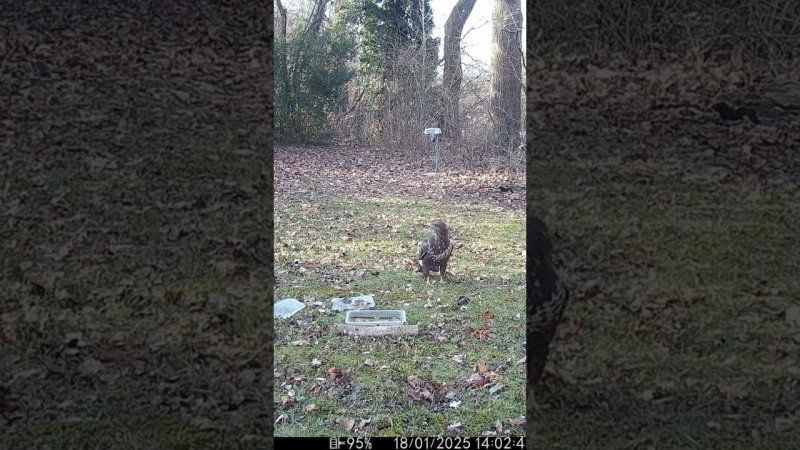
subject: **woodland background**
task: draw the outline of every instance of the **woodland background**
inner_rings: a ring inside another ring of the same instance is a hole
[[[475,1],[455,1],[445,23],[433,23],[432,6],[445,9],[444,2],[411,0],[294,2],[276,1],[276,54],[275,243],[276,298],[293,297],[305,302],[306,308],[288,320],[276,320],[274,397],[277,436],[522,435],[525,429],[524,327],[525,289],[523,82],[523,29],[520,0],[492,3],[492,61],[485,66],[472,61],[460,42]],[[374,294],[377,309],[402,309],[420,330],[417,335],[357,339],[335,332],[345,315],[331,310],[330,298]],[[436,275],[430,285],[416,272],[417,245],[437,217],[448,223],[455,247],[446,284]],[[442,128],[442,166],[434,173],[433,146],[423,130],[434,125]],[[434,27],[444,28],[443,43],[433,36]]]
[[[89,3],[73,1],[50,3],[0,2],[0,238],[0,448],[218,447],[272,448],[275,373],[265,348],[275,338],[271,323],[272,161],[269,146],[272,93],[269,83],[273,17],[264,2]],[[792,448],[800,438],[798,230],[800,216],[797,177],[799,127],[796,114],[798,4],[792,1],[634,1],[530,2],[527,43],[527,197],[553,230],[556,252],[574,296],[556,340],[551,364],[527,423],[505,412],[499,427],[492,417],[476,418],[468,432],[505,432],[527,426],[531,443],[549,447]],[[472,92],[463,82],[464,145],[445,155],[456,178],[441,177],[432,190],[418,174],[430,169],[427,141],[398,145],[421,129],[416,121],[408,134],[372,118],[367,106],[356,107],[348,129],[326,119],[348,117],[342,103],[322,104],[325,121],[300,137],[347,146],[344,160],[323,146],[296,152],[296,168],[342,167],[342,185],[355,167],[402,162],[407,149],[420,152],[419,165],[394,169],[364,188],[394,190],[385,180],[402,180],[419,195],[448,200],[453,214],[468,200],[494,207],[495,227],[508,231],[497,243],[472,250],[462,275],[478,268],[477,253],[495,258],[499,248],[516,256],[492,275],[497,284],[510,284],[522,250],[511,212],[522,215],[517,178],[501,170],[514,166],[515,146],[484,145],[502,138],[470,130],[488,130],[485,79]],[[762,124],[722,121],[708,106],[721,99],[758,109]],[[512,342],[517,332],[487,317],[464,317]],[[504,323],[514,324],[514,296],[508,290],[498,301]],[[403,243],[412,240],[430,210],[407,219]],[[399,147],[398,153],[365,153],[361,141]],[[473,209],[461,219],[460,228],[490,216],[485,209]],[[452,318],[428,336],[455,337]],[[487,355],[504,362],[503,340]],[[353,98],[367,82],[333,99]],[[330,419],[319,428],[351,425]],[[444,434],[453,423],[431,423]],[[507,379],[521,379],[514,364]],[[357,418],[350,430],[370,423]],[[475,237],[485,230],[461,228]],[[313,160],[319,152],[335,159]],[[455,163],[463,152],[464,170]]]
[[[528,411],[528,437],[534,446],[640,448],[791,448],[800,436],[800,352],[800,285],[794,275],[800,267],[800,248],[793,232],[800,223],[800,200],[797,169],[800,158],[800,62],[799,58],[800,5],[790,1],[553,1],[537,0],[529,3],[528,64],[528,199],[556,232],[555,251],[559,251],[575,294],[556,342],[552,376],[539,391],[540,409]],[[711,108],[718,102],[754,110],[760,122],[725,120]]]

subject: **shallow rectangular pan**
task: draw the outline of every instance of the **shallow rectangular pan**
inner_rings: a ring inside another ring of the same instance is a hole
[[[404,310],[351,310],[346,312],[345,323],[349,325],[360,326],[380,326],[403,325],[406,321],[406,314]]]

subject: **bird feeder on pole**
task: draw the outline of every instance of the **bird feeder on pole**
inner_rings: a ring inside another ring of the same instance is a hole
[[[442,132],[440,128],[427,128],[423,131],[425,135],[429,135],[433,146],[434,152],[433,156],[434,166],[434,174],[438,173],[441,157],[441,136]]]

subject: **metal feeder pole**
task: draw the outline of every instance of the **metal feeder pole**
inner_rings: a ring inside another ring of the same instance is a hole
[[[434,147],[434,153],[433,157],[434,161],[434,173],[438,173],[441,157],[441,128],[427,128],[424,130],[424,134],[429,135]]]

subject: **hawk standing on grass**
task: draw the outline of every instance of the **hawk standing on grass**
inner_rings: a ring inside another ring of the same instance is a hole
[[[545,225],[529,211],[527,218],[527,272],[526,276],[527,290],[527,332],[526,336],[527,356],[527,372],[529,387],[535,385],[542,375],[549,352],[549,347],[568,301],[569,293],[558,275],[552,256],[552,246]]]
[[[429,282],[430,271],[438,271],[442,279],[444,279],[449,258],[452,254],[453,250],[453,245],[449,237],[448,226],[440,219],[432,221],[431,231],[426,240],[420,243],[418,254],[419,267],[418,271],[423,272],[423,277]]]

